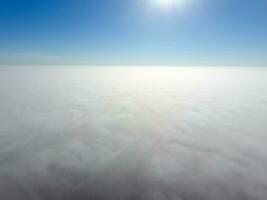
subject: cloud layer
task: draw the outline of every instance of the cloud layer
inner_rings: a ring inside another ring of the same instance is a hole
[[[267,179],[266,175],[267,163],[266,145],[267,91],[267,68],[239,68],[221,67],[217,68],[193,67],[184,68],[180,67],[71,67],[4,67],[0,68],[0,200],[68,200],[72,199],[113,200],[219,200],[265,200],[267,195]]]

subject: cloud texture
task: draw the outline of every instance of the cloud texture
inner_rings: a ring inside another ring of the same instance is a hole
[[[267,150],[266,146],[267,134],[266,122],[267,114],[267,68],[197,67],[85,67],[71,66],[51,67],[39,66],[25,67],[0,67],[0,200],[9,200],[137,200],[265,200],[267,195]]]

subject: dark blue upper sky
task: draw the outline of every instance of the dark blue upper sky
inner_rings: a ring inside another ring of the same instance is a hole
[[[163,4],[159,6],[156,0],[46,0],[42,1],[34,0],[0,0],[0,64],[134,64],[209,65],[267,65],[267,0],[184,0],[184,6],[174,6],[167,8]],[[172,0],[177,2],[183,0]]]

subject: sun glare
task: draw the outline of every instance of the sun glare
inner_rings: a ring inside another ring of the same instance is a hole
[[[157,5],[164,6],[171,6],[169,5],[173,4],[173,0],[155,0],[155,2]]]
[[[161,9],[166,9],[164,10],[168,9],[166,10],[175,9],[182,10],[186,8],[190,4],[192,0],[151,0],[153,5],[158,8]]]

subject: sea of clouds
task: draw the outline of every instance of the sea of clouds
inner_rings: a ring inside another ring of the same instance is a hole
[[[14,67],[2,66],[0,70],[0,200],[7,200],[266,200],[267,195],[267,68],[260,67],[121,67],[49,66]]]

